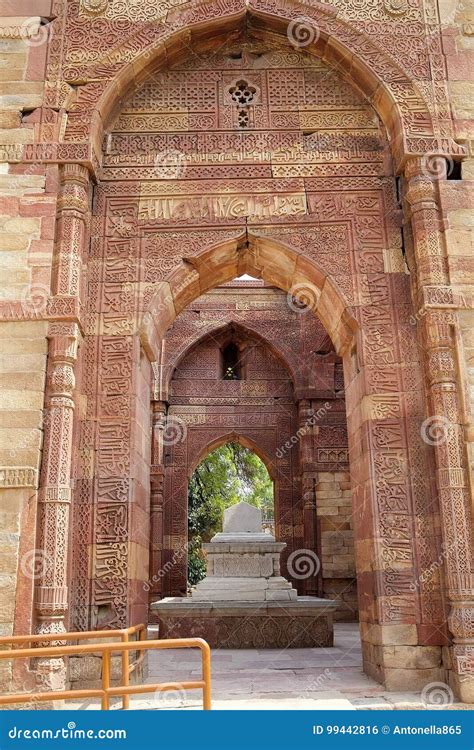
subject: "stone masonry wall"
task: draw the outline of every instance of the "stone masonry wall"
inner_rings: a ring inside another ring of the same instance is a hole
[[[336,621],[353,621],[357,619],[357,584],[355,575],[355,558],[352,519],[352,506],[350,476],[349,472],[339,471],[335,472],[319,472],[316,486],[317,506],[317,516],[320,524],[322,576],[323,580],[323,596],[338,601],[340,605],[333,615]]]

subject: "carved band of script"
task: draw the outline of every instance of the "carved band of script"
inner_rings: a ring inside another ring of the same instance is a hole
[[[141,200],[139,206],[139,220],[161,220],[207,218],[238,218],[248,216],[265,219],[274,216],[307,214],[306,198],[304,194],[280,194],[274,195],[208,196],[183,198],[161,198]]]

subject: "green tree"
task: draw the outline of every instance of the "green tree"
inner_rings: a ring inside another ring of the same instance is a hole
[[[254,452],[236,443],[228,443],[212,451],[198,466],[190,479],[188,493],[188,529],[189,539],[188,562],[188,579],[192,586],[205,576],[206,568],[201,546],[203,542],[207,542],[221,529],[224,509],[242,500],[261,508],[264,517],[273,516],[273,483],[264,464]]]

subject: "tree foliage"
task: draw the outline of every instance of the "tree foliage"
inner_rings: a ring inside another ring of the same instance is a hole
[[[273,483],[263,462],[254,452],[236,443],[228,443],[214,450],[198,465],[189,482],[188,497],[189,566],[188,571],[189,582],[193,585],[205,576],[205,561],[201,551],[201,543],[209,541],[222,527],[224,509],[242,500],[261,508],[264,517],[273,517]]]

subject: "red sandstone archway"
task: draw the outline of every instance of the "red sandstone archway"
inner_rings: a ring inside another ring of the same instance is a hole
[[[434,615],[435,600],[430,607],[430,620],[424,620],[423,609],[427,605],[426,593],[422,604],[420,587],[414,584],[418,538],[413,527],[413,507],[408,482],[414,470],[412,448],[406,439],[407,429],[414,430],[409,416],[394,408],[395,373],[389,375],[386,365],[391,362],[390,353],[398,336],[398,321],[393,312],[399,304],[409,305],[408,287],[403,293],[406,297],[400,298],[399,289],[387,287],[387,281],[380,277],[386,307],[380,307],[380,302],[370,301],[357,308],[349,307],[332,279],[302,252],[276,238],[248,233],[206,249],[196,256],[183,259],[182,264],[161,285],[142,321],[141,334],[143,345],[152,358],[160,361],[160,341],[180,310],[202,293],[245,272],[287,291],[304,289],[307,304],[321,320],[344,363],[345,389],[349,436],[349,448],[361,632],[365,650],[365,667],[369,674],[381,676],[368,645],[375,626],[398,627],[397,623],[421,623],[420,639],[429,627],[435,639],[432,616],[439,618],[436,627],[438,638],[444,639],[442,632],[443,612]],[[422,376],[407,386],[417,391]],[[409,329],[404,329],[404,336],[412,335]]]

